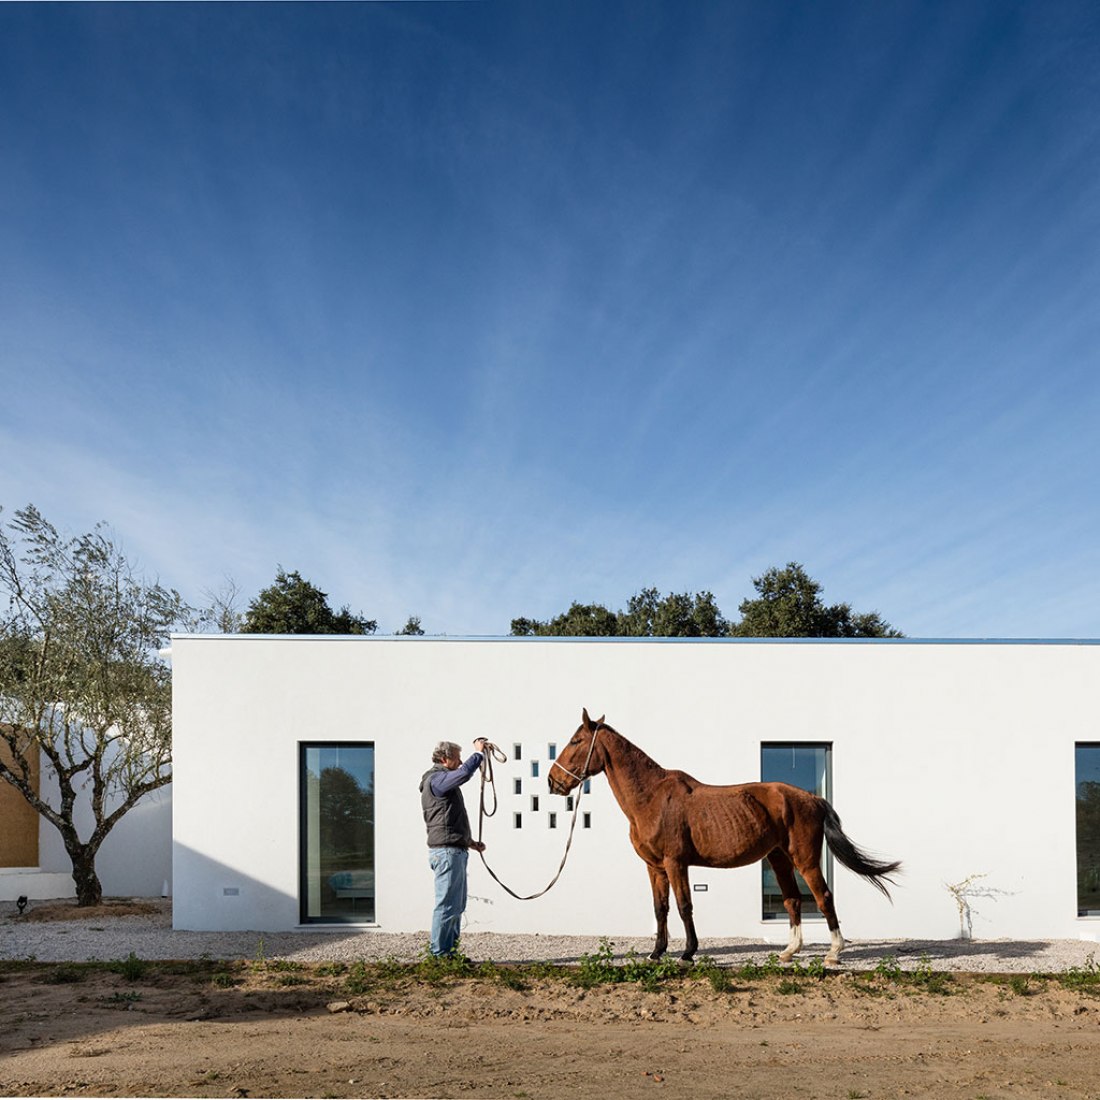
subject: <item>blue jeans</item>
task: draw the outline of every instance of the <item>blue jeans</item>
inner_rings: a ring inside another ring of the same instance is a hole
[[[467,865],[468,853],[466,849],[446,847],[429,848],[429,861],[435,876],[435,906],[433,916],[431,938],[431,951],[433,955],[446,955],[454,952],[459,938],[462,917],[467,903]]]

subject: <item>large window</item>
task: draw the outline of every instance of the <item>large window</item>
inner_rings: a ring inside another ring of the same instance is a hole
[[[1077,888],[1078,916],[1100,917],[1100,744],[1077,744],[1075,757]]]
[[[827,743],[764,743],[761,747],[761,780],[768,782],[780,781],[799,787],[826,798],[831,798],[831,745]],[[765,859],[762,874],[762,915],[765,920],[787,918],[782,894],[770,864]],[[803,917],[812,918],[822,916],[801,875],[795,873],[803,901]],[[831,889],[832,883],[832,859],[826,852],[823,870]]]
[[[374,833],[374,745],[369,743],[317,743],[300,745],[301,821],[301,922],[373,922],[375,918]]]

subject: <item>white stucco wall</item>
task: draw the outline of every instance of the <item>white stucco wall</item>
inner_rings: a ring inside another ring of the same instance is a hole
[[[960,922],[946,885],[977,873],[993,896],[975,900],[974,935],[1019,938],[1097,936],[1100,922],[1075,916],[1074,743],[1100,740],[1100,645],[1085,643],[786,642],[559,639],[308,638],[204,635],[174,637],[174,909],[177,928],[285,930],[299,926],[298,743],[331,740],[371,741],[375,744],[377,927],[388,931],[427,931],[433,897],[417,785],[438,738],[469,744],[481,734],[508,750],[522,743],[524,760],[496,766],[500,812],[486,823],[487,858],[499,876],[521,895],[542,889],[557,868],[568,832],[564,801],[546,792],[547,743],[565,746],[586,706],[666,767],[682,768],[705,782],[732,783],[759,779],[761,741],[832,742],[833,803],[856,843],[905,863],[892,906],[869,885],[838,865],[833,885],[842,928],[847,937],[954,937]],[[511,899],[471,857],[468,930],[646,936],[654,926],[646,869],[629,845],[626,821],[600,775],[582,808],[592,813],[592,829],[578,830],[564,875],[548,896],[527,903]],[[696,924],[701,936],[750,936],[785,943],[785,927],[760,918],[760,870],[755,866],[732,870],[693,869]],[[463,789],[476,832],[477,778]],[[821,922],[806,926],[810,938],[826,938]],[[558,830],[545,827],[549,809],[558,812]],[[532,793],[540,795],[540,813],[527,810]],[[530,779],[530,760],[540,760],[540,778]],[[523,776],[523,795],[511,793],[515,776]],[[524,812],[523,829],[511,827],[514,812]],[[670,931],[682,934],[674,911]]]
[[[161,895],[166,884],[171,888],[172,810],[172,788],[171,784],[147,795],[122,818],[105,840],[96,858],[96,868],[105,896],[157,897]],[[54,893],[48,896],[75,896],[75,889],[71,876],[71,864],[60,835],[53,825],[42,819],[40,827],[40,864],[43,869],[64,873],[69,878],[63,894]],[[87,837],[94,830],[94,820],[86,791],[82,793],[75,817],[80,836]]]

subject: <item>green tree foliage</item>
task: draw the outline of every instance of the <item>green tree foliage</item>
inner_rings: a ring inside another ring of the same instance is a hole
[[[583,605],[575,601],[566,612],[547,622],[541,622],[524,618],[512,619],[511,633],[516,636],[614,636],[618,633],[616,615],[600,604]]]
[[[251,601],[240,625],[240,633],[287,634],[340,634],[363,635],[373,634],[377,629],[377,622],[351,613],[346,605],[336,612],[330,607],[327,594],[302,577],[298,571],[287,573],[279,566],[274,583],[262,591]]]
[[[425,633],[422,627],[420,617],[410,615],[404,627],[395,633],[402,636],[421,636]]]
[[[662,598],[656,588],[647,588],[631,597],[626,610],[618,615],[618,633],[624,636],[647,637],[720,637],[728,634],[728,625],[710,592],[696,593],[693,597],[687,593],[670,593]]]
[[[10,752],[10,764],[0,763],[0,779],[12,785],[60,834],[71,862],[79,906],[98,904],[103,893],[94,865],[101,845],[114,826],[145,795],[171,782],[171,670],[158,653],[174,627],[191,625],[192,613],[176,592],[141,580],[101,524],[92,532],[72,538],[63,537],[30,505],[0,532],[0,592],[8,605],[0,608],[0,735]],[[35,758],[45,761],[44,774],[52,773],[59,792],[50,799],[35,788],[31,772]],[[80,833],[74,815],[81,792],[86,790],[92,810],[92,830]]]
[[[811,578],[798,562],[789,562],[784,569],[773,567],[752,580],[758,594],[756,599],[744,599],[740,605],[741,620],[732,627],[731,634],[738,637],[892,638],[903,637],[901,633],[882,620],[877,612],[858,614],[853,612],[848,603],[825,605],[821,598],[822,586]]]
[[[657,588],[645,588],[631,597],[625,610],[614,612],[602,605],[573,603],[567,612],[545,622],[521,617],[511,620],[512,636],[679,637],[776,637],[885,638],[904,636],[884,622],[877,612],[857,614],[845,603],[828,606],[821,601],[821,585],[811,579],[800,564],[791,562],[784,569],[772,568],[752,581],[759,595],[740,604],[741,620],[733,624],[725,619],[711,592],[659,594]]]
[[[625,611],[614,612],[602,605],[573,603],[567,612],[545,622],[523,618],[512,619],[511,632],[513,636],[546,636],[647,637],[655,636],[706,637],[723,636],[727,631],[727,625],[709,591],[694,595],[673,593],[661,598],[656,588],[647,588],[632,596]]]

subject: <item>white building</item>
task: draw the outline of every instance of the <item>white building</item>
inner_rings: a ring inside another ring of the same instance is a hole
[[[489,737],[510,759],[495,767],[498,812],[483,823],[489,866],[519,895],[536,893],[551,879],[563,854],[571,815],[545,783],[551,758],[573,735],[585,706],[662,764],[716,785],[774,778],[823,788],[858,845],[904,863],[892,905],[866,883],[837,865],[831,877],[842,929],[849,938],[952,938],[960,933],[960,911],[950,887],[971,878],[970,917],[977,938],[1097,938],[1100,926],[1096,831],[1077,833],[1077,804],[1100,789],[1100,648],[1096,642],[720,641],[653,639],[478,639],[189,635],[173,637],[174,717],[173,895],[176,928],[281,930],[353,922],[389,931],[427,930],[431,919],[432,885],[417,787],[436,741]],[[515,901],[471,855],[467,930],[633,936],[654,931],[647,871],[629,844],[626,820],[600,775],[583,798],[569,861],[557,886],[536,901]],[[733,870],[692,869],[695,917],[700,936],[744,936],[785,943],[785,914],[768,915],[759,865]],[[463,789],[476,836],[480,785],[477,776]],[[807,922],[807,939],[828,939],[821,920]],[[669,932],[683,933],[673,910]]]

